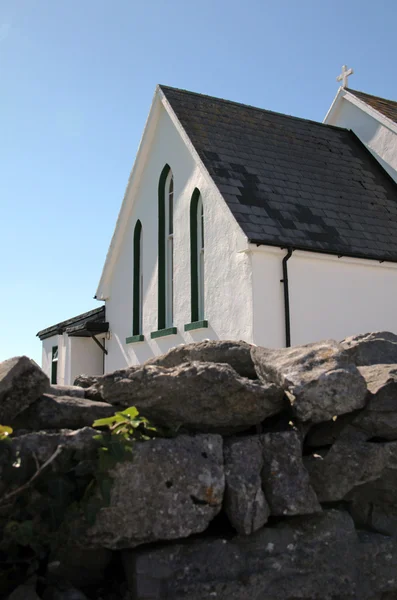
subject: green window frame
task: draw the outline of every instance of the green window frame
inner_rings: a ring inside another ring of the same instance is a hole
[[[52,349],[51,370],[51,384],[56,386],[57,382],[58,359],[58,346],[53,346]]]
[[[202,197],[198,188],[195,188],[191,197],[190,210],[190,256],[191,278],[191,323],[204,322],[204,314],[205,310],[204,299],[204,213]]]
[[[142,225],[140,220],[137,220],[134,230],[133,243],[133,321],[132,336],[138,336],[142,334],[143,302],[143,280],[142,257]]]
[[[167,314],[170,308],[167,304],[167,296],[170,297],[170,291],[167,287],[167,273],[169,278],[170,269],[172,267],[167,260],[167,242],[169,242],[169,237],[173,232],[172,227],[170,235],[170,220],[169,222],[170,209],[166,207],[166,200],[169,204],[168,194],[166,199],[166,185],[172,175],[170,166],[166,164],[161,173],[158,186],[158,330],[166,329],[170,324],[167,320]]]

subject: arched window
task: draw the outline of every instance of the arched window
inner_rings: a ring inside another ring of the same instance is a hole
[[[193,193],[191,200],[190,211],[190,233],[191,255],[190,259],[191,265],[191,319],[192,323],[204,320],[204,249],[204,213],[202,199],[199,190],[196,188]]]
[[[133,336],[138,335],[142,333],[143,296],[143,280],[142,257],[142,225],[139,219],[135,225],[133,241],[133,332]]]
[[[158,329],[162,330],[173,326],[173,226],[174,204],[174,181],[172,171],[167,164],[163,169],[159,182],[159,195],[158,218],[159,218],[158,257]]]

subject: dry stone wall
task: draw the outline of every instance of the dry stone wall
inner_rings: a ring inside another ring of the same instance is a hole
[[[24,356],[0,364],[0,424],[15,431],[0,441],[0,589],[1,597],[52,600],[202,600],[210,598],[221,600],[397,600],[397,336],[387,331],[356,336],[340,342],[329,340],[300,347],[274,350],[251,346],[243,342],[203,342],[179,347],[144,364],[94,378],[82,376],[70,387],[51,386],[39,367]],[[107,447],[91,424],[133,405],[158,428],[157,438],[131,443],[108,433]]]

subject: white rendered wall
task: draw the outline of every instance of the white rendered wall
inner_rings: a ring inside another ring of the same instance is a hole
[[[346,98],[342,98],[338,105],[325,122],[334,125],[352,130],[367,147],[396,182],[397,182],[397,133],[361,109]]]
[[[386,330],[397,332],[397,313],[394,300],[397,296],[397,265],[372,261],[336,257],[328,255],[296,251],[288,262],[291,327],[291,345],[297,345],[328,338],[339,340],[350,335],[372,331]],[[285,330],[282,273],[282,259],[285,254],[284,250],[261,247],[252,251],[254,298],[254,330],[253,341],[259,345],[274,347],[285,346]]]
[[[47,338],[42,341],[42,369],[47,376],[51,379],[52,355],[52,349],[55,345],[59,347],[59,340],[60,336],[54,334],[54,336]],[[59,364],[58,367],[59,370]]]
[[[58,346],[57,384],[62,385],[72,385],[75,378],[80,374],[93,375],[99,375],[103,374],[103,353],[91,338],[71,338],[66,334],[61,335],[56,335],[43,340],[42,344],[42,368],[51,381],[52,351],[53,346]],[[97,338],[104,344],[103,338]]]
[[[248,255],[237,251],[247,243],[245,237],[213,183],[207,181],[163,107],[161,107],[157,127],[140,183],[130,215],[122,246],[113,269],[106,301],[106,317],[110,324],[111,338],[107,343],[108,355],[105,360],[105,371],[109,372],[128,365],[140,363],[155,355],[162,354],[175,345],[206,339],[252,339],[251,265]],[[157,316],[157,260],[158,238],[158,184],[160,175],[166,163],[171,167],[174,177],[174,324],[178,329],[178,334],[151,340],[150,333],[158,329]],[[185,332],[184,325],[191,322],[190,287],[190,200],[195,187],[199,189],[203,198],[205,227],[205,318],[209,323],[209,328]],[[138,218],[142,223],[143,306],[143,331],[145,342],[126,344],[126,338],[132,335],[133,231]]]
[[[67,338],[66,333],[62,335],[55,335],[49,338],[44,339],[42,349],[42,368],[51,381],[52,353],[52,349],[54,346],[58,346],[57,384],[63,385],[66,384],[66,375],[69,361],[69,357],[67,349]]]
[[[91,338],[81,337],[68,337],[69,346],[68,350],[70,358],[70,364],[69,371],[67,375],[65,383],[68,385],[72,385],[76,377],[82,374],[95,376],[103,374],[103,352]],[[98,337],[99,341],[103,344],[105,340],[99,336]]]

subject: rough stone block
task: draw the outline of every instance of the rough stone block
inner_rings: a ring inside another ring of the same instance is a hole
[[[0,424],[7,425],[11,422],[13,418],[38,399],[44,393],[48,390],[50,384],[48,378],[34,361],[24,356],[9,359],[0,363]]]

